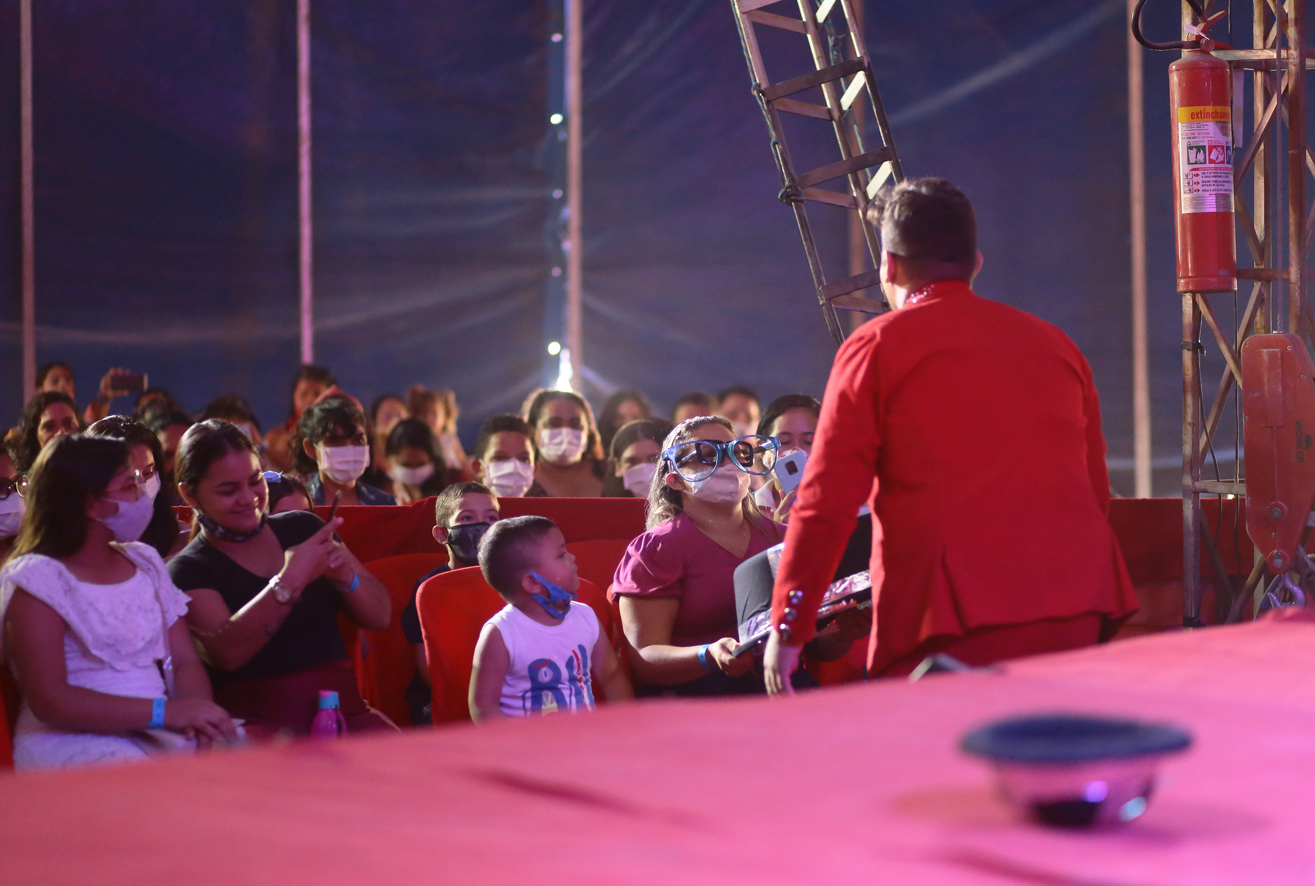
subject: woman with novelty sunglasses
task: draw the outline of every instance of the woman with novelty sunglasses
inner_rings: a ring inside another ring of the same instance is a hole
[[[734,657],[738,624],[732,573],[742,561],[782,541],[785,527],[760,514],[750,495],[750,477],[771,469],[778,446],[776,439],[753,435],[735,438],[729,420],[719,416],[699,416],[681,423],[666,438],[648,496],[648,531],[632,541],[615,573],[611,593],[618,601],[633,672],[648,688],[647,694],[710,695],[751,694],[765,691],[749,656]]]

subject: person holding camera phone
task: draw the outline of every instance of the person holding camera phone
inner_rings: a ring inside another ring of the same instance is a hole
[[[811,450],[821,405],[816,398],[801,393],[780,396],[769,404],[758,425],[757,432],[760,436],[770,436],[779,440],[780,449],[770,480],[754,493],[755,502],[766,512],[773,513],[778,521],[785,523],[794,500],[793,492],[802,478],[803,467]],[[800,453],[803,457],[792,457],[792,453]]]
[[[110,370],[101,378],[97,393],[88,404],[83,415],[84,424],[89,425],[108,416],[113,402],[117,397],[139,394],[148,388],[148,376],[143,373],[136,373],[128,369],[115,367]]]
[[[778,441],[754,435],[735,438],[730,421],[720,416],[700,416],[681,423],[665,439],[648,494],[648,530],[632,541],[617,568],[609,595],[617,599],[633,672],[644,685],[639,694],[671,694],[689,696],[754,694],[763,692],[762,677],[754,671],[752,655],[736,656],[738,625],[733,579],[736,566],[783,540],[784,527],[760,513],[749,492],[749,477],[770,471]]]

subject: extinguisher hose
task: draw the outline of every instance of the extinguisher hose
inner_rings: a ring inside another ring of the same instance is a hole
[[[1186,41],[1180,40],[1165,42],[1159,42],[1148,40],[1142,32],[1141,21],[1142,12],[1147,0],[1138,0],[1135,8],[1131,17],[1131,29],[1134,39],[1145,48],[1153,50],[1177,50],[1198,48],[1201,38],[1195,38]],[[1206,16],[1198,0],[1187,0],[1188,4],[1192,9],[1200,21],[1204,21]]]

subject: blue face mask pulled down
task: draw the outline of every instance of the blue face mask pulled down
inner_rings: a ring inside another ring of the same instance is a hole
[[[554,617],[560,619],[565,617],[569,610],[571,602],[575,599],[575,595],[547,580],[532,570],[529,574],[548,590],[548,595],[538,594],[531,594],[532,598],[547,612]]]

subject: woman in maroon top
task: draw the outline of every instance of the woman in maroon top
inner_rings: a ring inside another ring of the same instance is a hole
[[[611,593],[618,601],[634,674],[649,687],[666,687],[681,695],[717,695],[762,692],[764,685],[749,656],[733,657],[738,642],[733,573],[737,565],[783,540],[785,527],[760,514],[750,496],[750,473],[770,469],[777,445],[775,439],[752,436],[735,439],[729,421],[719,416],[701,416],[684,421],[667,436],[648,497],[648,531],[632,541],[615,574]]]

